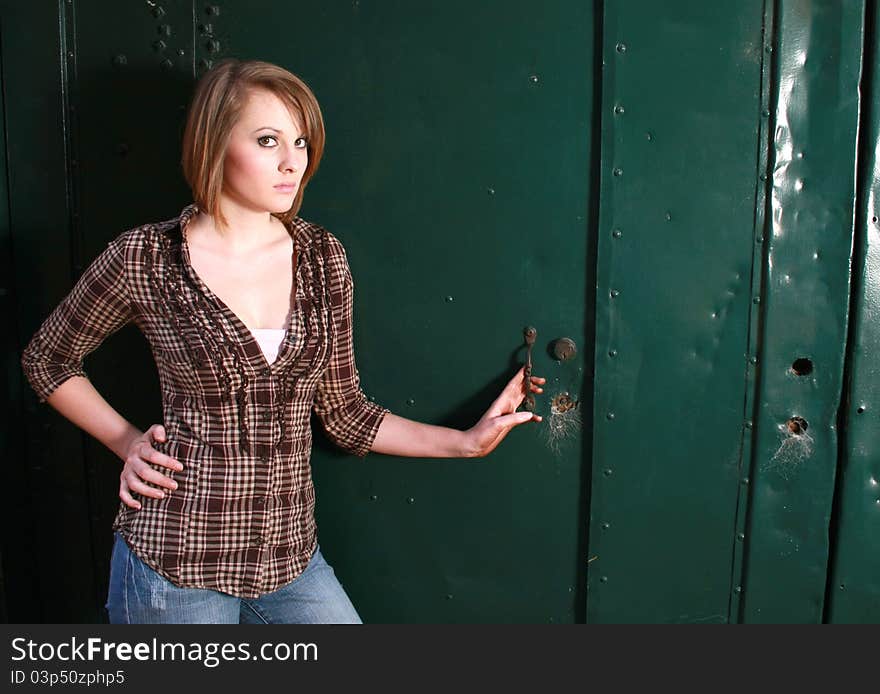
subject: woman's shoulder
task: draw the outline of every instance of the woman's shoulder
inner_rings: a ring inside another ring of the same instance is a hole
[[[121,233],[111,242],[110,246],[115,246],[129,257],[141,255],[145,252],[153,252],[180,242],[180,228],[181,222],[196,212],[196,206],[191,204],[185,207],[178,215],[164,220],[144,223],[126,230]]]
[[[301,251],[319,249],[320,254],[329,259],[345,260],[346,254],[342,242],[322,225],[305,220],[299,217],[294,217],[291,221],[295,240]]]

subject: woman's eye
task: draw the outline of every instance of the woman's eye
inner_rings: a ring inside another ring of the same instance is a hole
[[[266,135],[267,136],[262,136],[257,139],[258,143],[262,146],[268,146],[272,145],[277,144],[277,140],[274,136],[270,136]]]
[[[307,147],[307,140],[302,137],[295,139],[294,146],[301,149]]]

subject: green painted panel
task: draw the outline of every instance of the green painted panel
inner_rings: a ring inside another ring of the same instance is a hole
[[[601,198],[597,269],[594,443],[591,511],[588,622],[727,622],[729,612],[749,334],[757,169],[759,156],[763,1],[727,4],[606,1],[603,34]]]
[[[847,325],[855,190],[855,168],[864,7],[858,2],[783,0],[776,4],[772,117],[774,129],[771,157],[772,184],[767,225],[761,351],[759,357],[759,400],[755,415],[757,434],[753,465],[741,619],[748,622],[819,622],[822,618],[829,546],[829,526],[837,460],[837,418],[840,401]],[[805,432],[788,426],[791,417],[801,417],[809,424]]]
[[[853,265],[853,292],[849,391],[842,412],[846,428],[840,432],[843,439],[835,531],[833,535],[832,568],[826,608],[826,621],[838,623],[880,623],[880,457],[876,454],[880,447],[880,372],[876,356],[880,347],[880,213],[880,161],[877,148],[880,143],[880,47],[875,39],[880,20],[878,3],[870,3],[866,21],[866,43],[864,77],[862,82],[863,112],[860,129],[859,206],[856,213],[856,259]]]
[[[327,123],[328,146],[321,170],[307,192],[302,216],[324,224],[345,242],[356,282],[356,350],[365,392],[400,415],[461,428],[472,425],[521,361],[524,326],[538,328],[534,373],[549,376],[548,396],[565,390],[581,400],[583,363],[590,358],[588,245],[594,64],[594,12],[590,3],[556,2],[538,11],[528,2],[458,2],[302,2],[288,9],[273,2],[225,4],[213,23],[224,53],[273,60],[303,76],[319,97]],[[361,462],[321,448],[314,455],[320,542],[366,621],[572,622],[583,619],[586,448],[578,431],[553,453],[538,426],[514,432],[490,459],[479,461],[415,461],[373,456]],[[551,340],[566,335],[581,347],[578,358],[558,365],[547,352]],[[549,412],[545,396],[538,410]]]

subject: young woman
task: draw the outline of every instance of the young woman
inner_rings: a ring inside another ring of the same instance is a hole
[[[183,137],[182,167],[195,201],[175,218],[130,229],[111,242],[33,337],[23,356],[23,369],[39,397],[112,450],[123,460],[107,608],[112,623],[210,622],[221,623],[360,622],[358,615],[317,546],[310,461],[311,445],[310,414],[314,410],[333,442],[359,456],[372,452],[418,457],[481,457],[493,450],[514,426],[541,418],[516,410],[528,393],[522,368],[474,427],[464,432],[403,419],[369,401],[361,390],[352,347],[352,280],[342,244],[323,228],[297,217],[306,185],[318,167],[324,145],[323,121],[314,95],[300,79],[280,67],[263,62],[227,60],[206,73],[196,86]],[[159,371],[165,423],[141,432],[112,408],[86,379],[81,360],[109,335],[132,320],[149,340]],[[540,393],[544,379],[532,376],[528,391]]]

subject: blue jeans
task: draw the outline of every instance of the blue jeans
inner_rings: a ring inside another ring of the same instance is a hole
[[[178,587],[149,567],[134,554],[120,535],[116,533],[111,562],[110,583],[106,607],[112,624],[208,623],[215,624],[243,623],[262,624],[347,623],[361,624],[361,620],[331,567],[324,559],[318,546],[304,572],[292,581],[274,592],[251,599],[238,597],[208,589]]]

